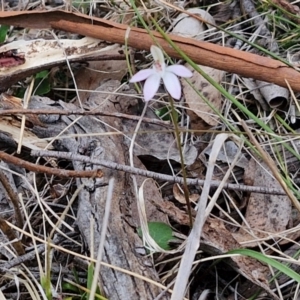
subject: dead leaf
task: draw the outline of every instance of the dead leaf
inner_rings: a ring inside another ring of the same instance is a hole
[[[183,191],[179,185],[178,184],[174,184],[173,187],[173,193],[176,200],[181,203],[186,205],[186,199],[184,195]],[[199,198],[199,195],[197,194],[190,194],[189,197],[190,202],[197,202]]]
[[[217,161],[220,161],[227,164],[231,164],[234,160],[239,150],[238,146],[232,141],[226,141],[223,146],[219,152],[217,157]],[[248,165],[248,160],[243,153],[240,153],[239,158],[235,165],[241,168],[245,169]],[[212,147],[212,144],[209,144],[202,152],[199,157],[203,162],[206,166],[207,164],[207,160],[205,155],[210,155]]]
[[[187,13],[188,12],[200,17],[204,20],[208,22],[209,24],[200,22],[199,20],[194,18],[187,14],[183,13],[179,14],[177,18],[174,20],[175,26],[171,33],[191,38],[198,40],[203,40],[207,34],[206,29],[214,29],[214,27],[210,25],[211,24],[215,24],[214,18],[206,11],[202,9],[196,8],[190,8],[192,9],[187,9]]]
[[[183,225],[190,226],[190,221],[188,216],[186,212],[178,208],[173,202],[167,201],[162,201],[158,203],[149,198],[149,201],[159,209],[159,211],[163,212],[164,213],[170,218],[179,224]]]
[[[183,93],[188,107],[187,112],[191,119],[191,129],[202,129],[203,126],[199,120],[199,116],[203,120],[209,125],[214,126],[218,124],[219,118],[212,108],[198,95],[196,91],[199,91],[203,96],[207,98],[210,103],[214,106],[214,108],[220,111],[222,107],[222,98],[221,93],[197,72],[194,71],[190,66],[186,65],[193,73],[193,77],[189,81],[191,82],[192,86],[185,80],[181,80],[183,88]],[[224,72],[219,70],[208,67],[202,66],[198,66],[215,81],[220,84],[223,78]]]
[[[284,195],[275,195],[267,194],[251,193],[248,204],[245,218],[252,231],[254,231],[256,236],[260,238],[277,238],[271,233],[279,233],[287,229],[291,216],[292,208],[290,199]],[[250,159],[249,166],[246,170],[245,177],[245,182],[249,184],[252,180],[254,186],[266,186],[270,188],[279,188],[280,184],[271,176],[271,172],[265,163],[257,163],[254,159]],[[257,246],[256,242],[247,243],[247,241],[253,241],[254,239],[250,234],[246,233],[242,227],[238,233],[234,233],[234,237],[240,242],[244,242],[244,246]]]
[[[104,79],[108,79],[117,80],[121,81],[125,75],[127,71],[127,64],[125,60],[109,60],[105,61],[90,61],[88,67],[83,69],[82,71],[77,74],[76,79],[77,85],[79,90],[84,90],[79,92],[79,96],[82,103],[83,103],[87,100],[91,93],[90,91],[93,91],[100,86],[100,84]],[[117,54],[121,47],[114,49],[111,53]]]

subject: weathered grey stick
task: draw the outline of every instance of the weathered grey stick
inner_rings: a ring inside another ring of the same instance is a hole
[[[32,150],[30,155],[37,157],[53,157],[95,164],[96,165],[100,165],[107,168],[126,172],[132,174],[139,175],[150,178],[162,180],[175,183],[183,184],[183,178],[174,176],[166,175],[154,172],[131,167],[126,165],[123,165],[112,162],[96,160],[89,157],[68,152],[49,151],[43,150]],[[239,191],[260,193],[265,194],[269,194],[284,195],[286,194],[283,190],[279,189],[268,188],[259,186],[251,186],[236,184],[227,183],[223,187],[231,190],[235,190]],[[187,183],[190,185],[198,185],[203,186],[205,180],[195,179],[187,179]],[[213,180],[211,183],[211,187],[217,187],[220,185],[220,181]]]

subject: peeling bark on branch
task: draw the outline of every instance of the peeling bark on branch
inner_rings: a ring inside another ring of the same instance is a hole
[[[300,75],[298,71],[290,67],[279,61],[266,57],[205,42],[201,42],[188,38],[179,37],[175,35],[169,35],[173,42],[192,59],[195,63],[237,74],[242,76],[277,84],[287,88],[287,81],[294,91],[300,91]],[[110,42],[124,44],[126,32],[129,26],[94,17],[90,18],[85,15],[77,13],[71,13],[63,11],[49,11],[45,12],[29,11],[24,12],[0,12],[0,24],[4,24],[34,28],[54,28],[72,32],[96,38]],[[153,42],[152,38],[146,30],[133,27],[131,27],[128,38],[128,45],[137,49],[144,50],[149,50]],[[170,46],[158,32],[152,31],[154,37],[167,54],[175,58],[181,58],[179,54],[173,49]]]

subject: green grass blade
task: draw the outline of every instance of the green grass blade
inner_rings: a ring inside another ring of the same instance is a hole
[[[274,259],[268,257],[258,252],[252,250],[246,249],[236,249],[238,250],[233,250],[226,253],[229,254],[239,254],[245,256],[251,257],[269,265],[275,268],[285,274],[299,283],[300,283],[300,275],[291,269],[287,266],[281,263]]]

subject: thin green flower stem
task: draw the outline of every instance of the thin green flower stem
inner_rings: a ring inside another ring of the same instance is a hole
[[[185,168],[184,163],[184,159],[183,155],[180,141],[180,137],[178,125],[176,121],[176,114],[173,100],[171,96],[169,96],[170,100],[171,108],[171,113],[174,126],[175,130],[175,134],[177,141],[181,161],[182,171],[184,183],[183,188],[185,199],[187,204],[188,216],[189,214],[190,227],[192,228],[193,224],[193,220],[192,215],[191,206],[189,198],[189,194],[187,186],[188,186],[186,180],[187,177]],[[133,0],[130,0],[132,6],[140,21],[149,34],[155,42],[157,44],[155,37],[152,34],[150,30],[144,20],[141,16]],[[156,25],[156,21],[153,19],[155,23]]]
[[[191,205],[189,197],[189,194],[187,180],[187,176],[185,166],[183,153],[181,145],[179,127],[178,128],[178,123],[176,121],[176,112],[173,99],[169,94],[169,101],[171,108],[171,114],[172,120],[174,127],[174,131],[176,138],[177,142],[177,146],[179,150],[181,165],[183,179],[184,183],[183,186],[183,190],[187,206],[188,215],[189,215],[190,228],[194,227],[193,226],[193,221]]]
[[[134,131],[131,141],[129,149],[129,156],[130,166],[133,167],[134,167],[134,163],[133,150],[136,138],[137,135],[143,119],[145,115],[146,111],[148,107],[148,102],[145,102],[145,104],[139,120]],[[137,182],[135,176],[132,177],[136,196],[137,200],[138,198],[138,187]]]
[[[174,126],[175,130],[175,134],[180,155],[182,171],[184,183],[183,188],[185,198],[187,205],[187,209],[189,217],[190,225],[191,229],[193,225],[193,220],[192,215],[191,206],[189,198],[189,194],[187,186],[188,186],[186,180],[187,177],[185,168],[184,163],[184,159],[183,155],[180,141],[180,137],[178,125],[176,121],[176,113],[174,105],[173,99],[170,95],[169,97],[171,106],[171,113]],[[137,9],[133,0],[130,1],[139,19],[142,24],[154,41],[155,41],[155,39],[147,25]],[[155,20],[152,18],[155,25],[157,24]]]

